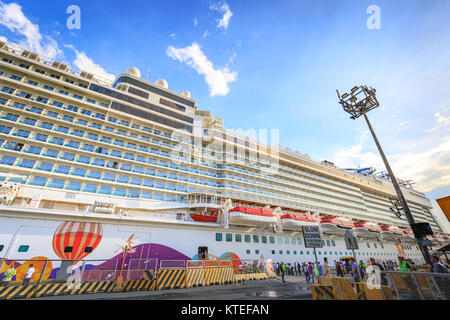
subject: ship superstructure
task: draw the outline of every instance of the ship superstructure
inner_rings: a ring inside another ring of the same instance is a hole
[[[333,259],[346,254],[341,235],[342,228],[353,228],[367,245],[363,249],[380,259],[395,259],[397,245],[407,248],[410,258],[421,262],[421,255],[410,235],[409,226],[404,216],[399,217],[390,209],[395,193],[390,180],[374,176],[373,172],[341,169],[326,161],[316,161],[305,155],[280,146],[263,143],[225,128],[221,119],[197,108],[197,103],[187,90],[181,94],[169,90],[166,80],[160,79],[153,83],[140,78],[137,68],[130,68],[111,83],[87,72],[70,70],[66,64],[50,60],[8,43],[0,42],[0,178],[2,183],[0,252],[7,258],[19,256],[21,243],[30,242],[26,257],[55,255],[45,252],[44,244],[31,243],[32,235],[40,234],[36,241],[44,241],[49,223],[56,226],[65,221],[86,221],[124,228],[122,235],[133,230],[150,235],[141,237],[141,243],[162,243],[185,253],[186,257],[193,257],[199,245],[210,246],[210,251],[225,245],[242,258],[257,259],[262,255],[277,261],[299,261],[312,260],[311,253],[302,246],[300,225],[314,223],[323,225],[325,254]],[[428,222],[439,237],[435,243],[444,243],[449,240],[431,213],[432,205],[424,194],[411,187],[402,188],[416,222]]]

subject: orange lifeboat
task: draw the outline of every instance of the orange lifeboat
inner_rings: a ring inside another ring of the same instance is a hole
[[[303,226],[317,226],[319,221],[311,216],[305,215],[294,214],[288,213],[290,214],[285,214],[280,217],[281,219],[283,229],[294,230],[301,230]]]
[[[383,241],[384,240],[398,240],[403,234],[402,230],[396,226],[384,226],[380,229],[382,229],[381,233]]]
[[[247,207],[240,207],[242,206],[233,208],[229,211],[230,224],[235,224],[249,226],[269,226],[277,223],[276,215],[272,211],[264,209],[251,208]]]
[[[369,237],[375,237],[380,234],[382,230],[380,226],[378,224],[371,222],[360,222],[355,224],[354,233],[356,236]]]
[[[346,230],[351,229],[355,226],[354,225],[350,219],[342,217],[333,217],[331,218],[325,218],[321,219],[320,224],[322,231],[327,233],[334,234],[342,235],[345,234]]]
[[[216,222],[217,220],[217,214],[216,210],[213,209],[210,215],[203,214],[199,214],[191,213],[190,215],[193,220],[199,222],[211,222],[209,223]]]

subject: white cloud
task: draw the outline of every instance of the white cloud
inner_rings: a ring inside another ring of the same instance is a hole
[[[224,15],[222,17],[218,22],[217,28],[223,27],[221,28],[227,29],[231,18],[233,15],[228,4],[226,2],[222,2],[219,6],[219,4],[214,4],[210,6],[210,9],[213,10],[218,11]]]
[[[197,26],[199,21],[198,20],[197,18],[194,18],[193,21],[195,28]]]
[[[171,33],[170,36],[171,38],[176,39],[176,34],[175,33]]]
[[[382,162],[378,154],[374,152],[364,150],[364,146],[369,136],[369,131],[364,131],[360,136],[359,143],[355,145],[340,150],[332,156],[332,162],[336,164],[337,166],[345,168],[356,168],[360,166],[363,167],[375,167],[380,169]]]
[[[54,59],[62,55],[62,51],[60,50],[56,41],[52,38],[48,36],[42,36],[37,25],[33,24],[24,14],[22,11],[22,7],[16,3],[5,4],[0,1],[0,24],[4,25],[11,31],[25,37],[25,40],[20,41],[18,45],[32,51],[49,58]]]
[[[392,168],[397,178],[409,180],[413,180],[417,189],[423,192],[428,192],[438,187],[445,186],[450,184],[450,135],[429,146],[428,149],[420,152],[404,152],[395,154],[387,155]],[[366,140],[369,138],[369,132],[365,131],[360,137],[359,143],[338,151],[330,159],[339,167],[347,168],[368,167],[375,167],[378,172],[385,170],[384,165],[378,151],[374,152],[367,150],[366,143],[374,143]]]
[[[223,95],[228,94],[229,90],[228,83],[234,82],[237,78],[238,74],[237,72],[231,71],[227,68],[215,68],[213,64],[202,51],[198,44],[195,41],[192,45],[182,48],[176,48],[169,46],[166,52],[167,55],[173,59],[185,63],[196,70],[200,74],[204,75],[210,90],[210,96]]]
[[[75,49],[73,45],[63,45],[66,47],[72,49],[75,53],[76,57],[73,63],[78,69],[91,73],[98,77],[99,76],[114,82],[115,77],[114,75],[107,73],[105,69],[99,65],[95,63],[92,59],[87,56],[85,52],[81,52]]]
[[[203,38],[205,38],[210,35],[210,34],[208,30],[205,30],[204,35],[203,33]]]
[[[444,109],[444,114],[439,113],[435,113],[434,115],[437,119],[436,118],[437,122],[436,126],[430,129],[427,129],[426,132],[432,132],[437,131],[443,128],[446,128],[448,132],[449,130],[450,132],[450,115],[447,115],[447,113],[448,109]]]

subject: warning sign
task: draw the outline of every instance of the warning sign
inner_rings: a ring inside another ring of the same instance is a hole
[[[305,246],[307,248],[322,248],[322,243],[321,234],[320,230],[318,226],[303,226],[303,234]]]

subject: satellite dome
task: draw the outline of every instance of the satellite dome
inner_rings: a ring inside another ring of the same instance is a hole
[[[167,89],[168,88],[168,84],[166,80],[164,79],[159,79],[155,81],[155,85],[156,84]]]
[[[186,90],[186,91],[183,92],[182,95],[188,98],[192,97],[191,96],[191,93],[190,92]]]
[[[138,69],[135,67],[131,67],[127,69],[126,73],[127,73],[134,76],[139,78],[141,77],[141,73],[140,73],[139,69]]]

